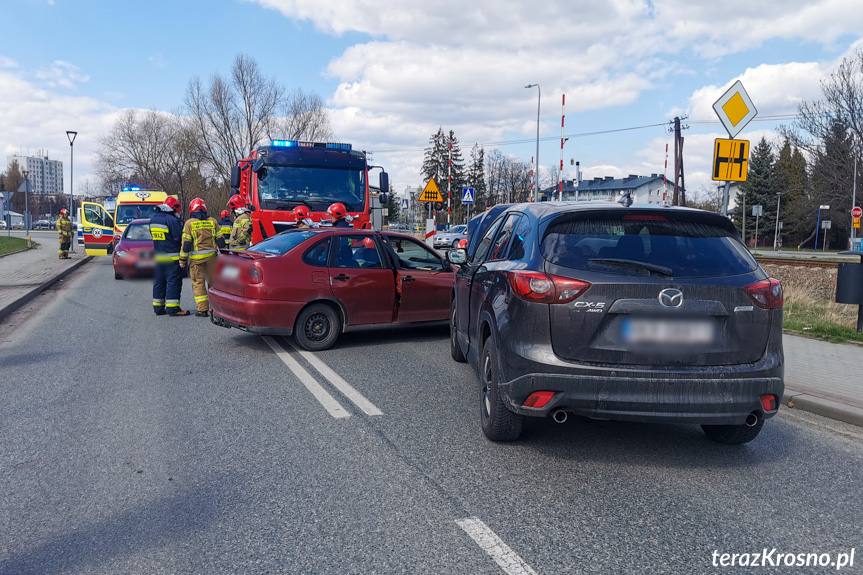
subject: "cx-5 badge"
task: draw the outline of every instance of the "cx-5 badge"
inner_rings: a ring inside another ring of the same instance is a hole
[[[661,305],[665,307],[680,307],[683,303],[683,294],[681,290],[674,288],[669,288],[662,290],[659,294],[658,299]]]

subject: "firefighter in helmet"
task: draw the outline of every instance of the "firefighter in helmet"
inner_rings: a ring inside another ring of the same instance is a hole
[[[229,238],[231,233],[233,224],[228,210],[223,210],[221,213],[221,218],[218,222],[221,228],[221,232],[224,238]]]
[[[331,219],[333,227],[341,227],[346,228],[353,227],[347,214],[347,210],[344,204],[340,202],[335,202],[328,207],[327,212]]]
[[[205,202],[199,198],[194,198],[190,204],[190,218],[186,220],[183,230],[182,237],[183,242],[180,254],[180,267],[189,266],[195,300],[197,309],[196,316],[205,317],[209,315],[209,303],[207,290],[212,284],[216,259],[219,248],[225,248],[225,243],[221,232],[221,228],[216,220],[208,215]]]
[[[60,209],[60,216],[56,223],[56,228],[59,234],[59,259],[71,259],[69,254],[73,233],[73,227],[69,217],[69,212],[66,208]]]
[[[179,262],[182,245],[183,225],[180,219],[182,205],[176,197],[169,196],[163,204],[159,205],[150,220],[149,226],[154,248],[155,270],[153,288],[153,308],[156,315],[187,316],[190,312],[180,308],[180,299],[183,275]]]
[[[293,212],[296,218],[296,228],[301,229],[316,228],[320,225],[313,220],[309,208],[301,205],[293,209]]]
[[[249,247],[251,243],[252,231],[252,223],[250,211],[246,206],[242,196],[235,194],[229,198],[228,207],[233,213],[235,219],[230,233],[229,248],[233,250],[243,250]]]

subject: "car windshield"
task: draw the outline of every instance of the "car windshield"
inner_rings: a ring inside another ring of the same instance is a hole
[[[117,206],[115,220],[117,225],[126,225],[136,219],[149,218],[155,213],[156,204],[122,204]]]
[[[259,200],[263,209],[292,209],[299,205],[304,205],[313,211],[323,212],[334,202],[342,202],[349,211],[363,211],[365,207],[366,186],[364,171],[359,169],[288,166],[269,165],[258,174],[258,188]]]
[[[320,231],[308,230],[290,230],[266,239],[250,247],[247,251],[253,251],[263,253],[278,255],[282,255],[288,252],[295,247],[316,234],[320,233]]]
[[[128,226],[125,232],[125,238],[129,240],[138,241],[150,241],[152,238],[149,227],[149,224],[137,224]]]
[[[457,234],[464,234],[466,231],[466,225],[459,225],[452,228],[451,227],[450,233]]]
[[[680,278],[711,277],[744,273],[755,270],[758,265],[739,240],[730,231],[706,224],[687,221],[643,220],[593,220],[579,219],[555,222],[550,225],[541,246],[542,255],[548,262],[570,268],[626,275],[675,277]]]

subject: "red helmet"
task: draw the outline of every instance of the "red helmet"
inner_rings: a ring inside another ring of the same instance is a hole
[[[179,200],[173,196],[169,196],[163,203],[170,208],[175,212],[179,212],[181,209],[181,204]]]
[[[307,219],[311,218],[311,213],[308,207],[301,205],[294,208],[293,212],[298,220]]]
[[[203,211],[207,212],[207,207],[205,203],[202,199],[198,198],[194,198],[190,203],[190,212]]]
[[[69,211],[65,208],[64,208],[60,210],[60,215],[63,216],[67,216],[69,215]]]
[[[229,217],[229,213],[228,210],[223,210],[221,213],[220,217],[223,218],[225,218]]]
[[[345,218],[347,215],[347,210],[344,204],[340,202],[336,202],[329,206],[326,212],[333,216],[336,220]]]
[[[240,208],[245,207],[245,202],[242,197],[242,196],[238,194],[234,194],[229,198],[228,205],[233,211]]]
[[[366,248],[375,249],[375,244],[374,240],[370,237],[365,237],[362,242],[363,247]]]
[[[460,240],[458,244],[458,248],[467,248],[468,239],[463,239],[461,240]]]

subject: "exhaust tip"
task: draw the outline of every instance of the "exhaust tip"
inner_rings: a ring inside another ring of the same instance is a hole
[[[751,412],[747,417],[745,421],[745,423],[748,427],[752,427],[756,425],[758,422],[758,414],[754,412]]]
[[[562,409],[557,409],[552,413],[552,417],[555,422],[559,424],[563,424],[567,420],[568,416],[567,412]]]

